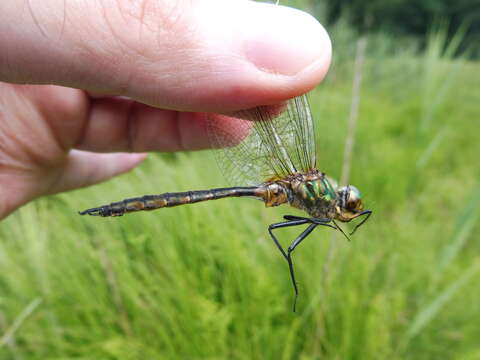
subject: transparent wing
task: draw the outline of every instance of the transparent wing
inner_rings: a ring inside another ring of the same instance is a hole
[[[232,185],[256,185],[275,178],[280,178],[299,172],[307,172],[316,166],[314,126],[307,97],[303,95],[275,107],[263,106],[248,110],[237,112],[233,115],[213,115],[208,117],[207,126],[210,139],[212,146],[219,149],[214,152],[221,171]]]

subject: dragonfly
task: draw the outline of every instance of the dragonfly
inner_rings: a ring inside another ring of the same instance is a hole
[[[347,223],[354,219],[361,218],[350,233],[351,236],[372,215],[372,210],[364,210],[360,191],[353,185],[340,186],[331,178],[317,168],[315,128],[307,96],[302,95],[277,106],[262,106],[228,115],[209,115],[206,123],[211,144],[216,150],[218,163],[222,172],[232,183],[245,185],[240,186],[181,192],[170,192],[131,198],[81,211],[79,214],[105,217],[120,216],[132,212],[157,209],[233,197],[247,197],[263,201],[266,207],[273,207],[285,204],[302,211],[309,216],[285,215],[282,221],[268,225],[269,235],[287,263],[295,296],[294,311],[299,293],[295,275],[292,253],[318,226],[328,227],[341,232],[348,240],[349,238],[336,221]],[[293,241],[288,248],[284,249],[275,234],[274,229],[308,225]],[[226,127],[226,121],[232,126]]]

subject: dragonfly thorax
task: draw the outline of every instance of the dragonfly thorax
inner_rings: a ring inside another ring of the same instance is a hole
[[[363,212],[363,205],[360,192],[356,187],[351,185],[338,188],[335,182],[329,178],[324,174],[315,170],[305,174],[295,174],[284,179],[276,180],[266,184],[263,200],[268,207],[289,203],[291,206],[306,212],[311,216],[320,219],[336,219],[343,222],[349,222]]]
[[[335,218],[335,205],[337,196],[335,188],[324,174],[315,170],[306,174],[295,174],[282,182],[287,189],[288,201],[290,205],[306,212],[312,217],[324,219],[331,219]]]

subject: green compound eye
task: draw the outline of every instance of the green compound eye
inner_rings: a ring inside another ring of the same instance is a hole
[[[359,190],[355,186],[351,185],[349,187],[349,199],[353,200],[357,199],[361,199],[362,196]]]

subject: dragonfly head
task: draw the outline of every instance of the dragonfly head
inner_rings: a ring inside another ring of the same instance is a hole
[[[349,185],[339,188],[337,191],[337,200],[335,205],[336,215],[336,219],[337,219],[343,222],[348,222],[357,217],[363,212],[363,204],[361,198],[361,193],[355,186]]]

